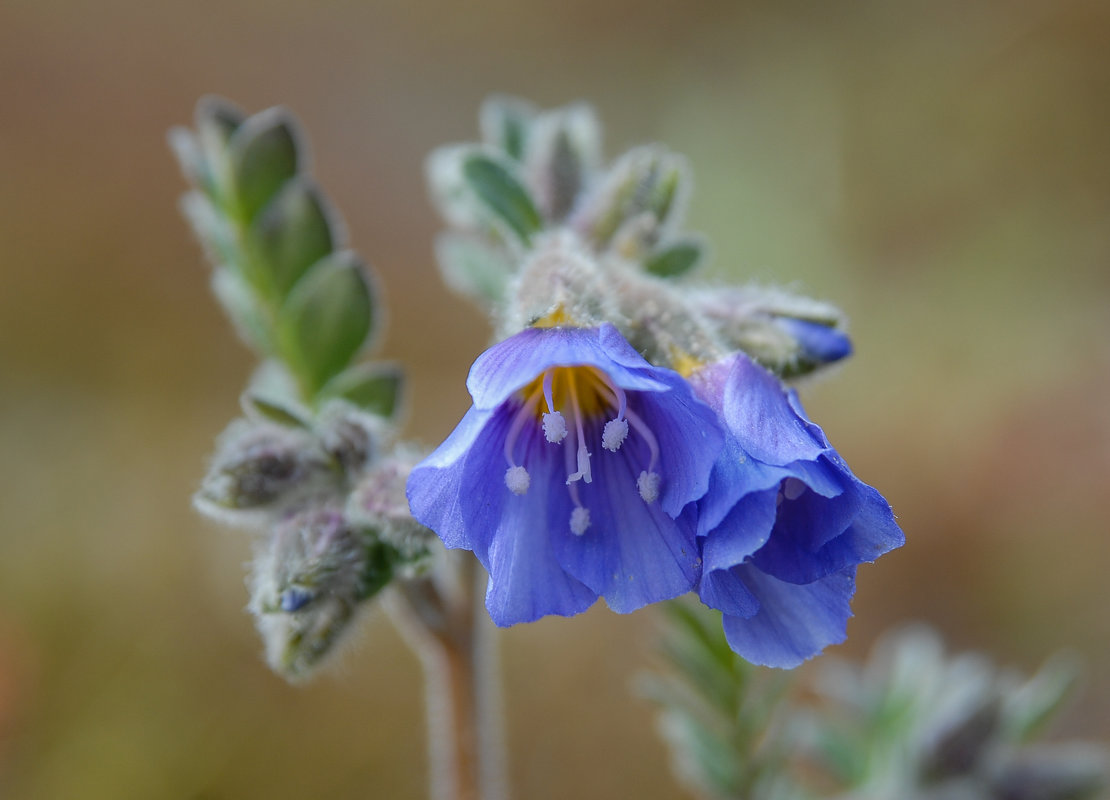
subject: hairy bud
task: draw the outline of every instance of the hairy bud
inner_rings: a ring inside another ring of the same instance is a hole
[[[687,295],[690,305],[704,316],[715,331],[726,348],[742,350],[769,369],[784,377],[792,377],[808,373],[851,355],[851,341],[843,331],[844,315],[835,306],[777,289],[764,289],[756,287],[693,288]]]
[[[333,652],[350,625],[360,604],[381,589],[392,577],[393,550],[379,542],[373,534],[352,526],[341,511],[324,508],[301,512],[280,523],[256,554],[249,583],[251,597],[249,605],[264,641],[266,659],[271,668],[292,681],[307,678],[325,657]]]
[[[207,515],[230,523],[251,524],[257,520],[252,515],[238,512],[281,510],[310,492],[318,490],[334,477],[311,434],[303,430],[255,420],[238,419],[232,422],[218,440],[216,452],[209,470],[194,498],[195,507]]]
[[[571,225],[601,250],[610,248],[627,259],[641,259],[681,223],[689,193],[688,169],[683,158],[658,147],[651,146],[632,149],[615,162],[594,192],[584,199],[571,221]]]
[[[537,207],[549,222],[558,223],[565,218],[601,162],[601,137],[600,126],[591,106],[578,104],[542,114],[533,124],[524,159],[524,175]]]
[[[436,538],[432,532],[414,519],[411,513],[405,490],[409,474],[414,466],[420,461],[422,454],[414,450],[399,449],[393,453],[377,460],[354,489],[349,499],[346,511],[348,518],[355,524],[375,530],[383,541],[396,549],[401,564],[412,567],[409,572],[417,571],[424,566]]]

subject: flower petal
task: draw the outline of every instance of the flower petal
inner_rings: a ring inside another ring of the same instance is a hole
[[[705,536],[715,529],[723,525],[723,521],[742,498],[752,493],[764,491],[777,486],[785,476],[781,468],[763,464],[750,458],[731,435],[726,437],[723,447],[710,475],[708,489],[698,503],[698,536]]]
[[[794,499],[784,501],[780,507],[775,527],[767,544],[754,555],[753,562],[759,569],[781,580],[793,583],[809,583],[850,566],[873,561],[880,555],[904,543],[904,536],[895,522],[889,506],[876,490],[860,482],[849,473],[841,476],[847,484],[843,493],[832,497],[824,497],[808,489]]]
[[[705,573],[727,570],[744,562],[763,547],[772,533],[776,519],[777,506],[776,501],[777,487],[749,494],[736,503],[722,522],[703,543],[703,558]]]
[[[657,439],[660,451],[659,472],[664,477],[660,502],[665,512],[676,518],[685,506],[706,494],[712,469],[724,444],[724,434],[712,409],[696,398],[688,383],[676,373],[660,370],[657,376],[671,391],[664,393],[640,393],[635,399],[637,411]],[[644,467],[649,463],[645,460],[641,462]]]
[[[481,411],[472,407],[446,440],[412,470],[406,486],[406,493],[414,518],[437,533],[447,547],[473,550],[486,565],[485,551],[488,545],[488,536],[475,536],[478,531],[492,532],[504,498],[489,485],[485,494],[485,503],[464,511],[461,503],[468,497],[461,489],[467,475],[476,472],[493,482],[491,460],[504,464],[504,457],[498,448],[489,446],[503,440],[508,423],[505,412]],[[477,513],[480,519],[473,519],[469,513]]]
[[[761,572],[752,565],[734,567],[734,574],[759,601],[759,610],[750,618],[734,615],[724,615],[723,622],[725,634],[731,648],[751,663],[772,667],[793,668],[820,652],[828,645],[842,642],[846,637],[846,623],[851,614],[850,601],[855,590],[853,567],[813,583],[801,586],[780,581]]]
[[[722,412],[727,428],[748,455],[766,464],[779,465],[816,459],[826,449],[826,445],[814,437],[808,428],[807,421],[796,413],[777,378],[741,354],[735,354],[724,390]]]
[[[675,520],[664,512],[659,502],[646,503],[640,495],[636,483],[641,463],[646,464],[647,448],[639,439],[631,436],[617,453],[602,452],[600,438],[596,436],[588,443],[592,452],[601,454],[594,462],[594,482],[579,487],[579,497],[590,513],[591,525],[581,536],[573,534],[566,523],[555,535],[555,552],[559,561],[568,572],[605,598],[610,608],[619,613],[628,613],[650,603],[672,598],[690,591],[698,579],[700,561],[694,533],[695,522],[693,506]]]
[[[548,445],[546,458],[536,456],[546,442],[536,442],[528,448],[532,487],[522,496],[513,495],[502,485],[506,497],[488,551],[489,582],[486,597],[486,606],[494,622],[501,626],[533,621],[548,614],[571,616],[587,609],[596,601],[598,594],[565,571],[556,557],[554,546],[559,530],[569,532],[568,524],[573,506],[566,491],[549,491],[546,487],[563,482],[562,455]]]
[[[537,427],[522,432],[517,444],[529,468],[533,486],[521,496],[514,495],[504,483],[505,461],[503,444],[519,407],[509,403],[493,411],[470,410],[450,437],[413,471],[408,484],[408,496],[414,517],[438,533],[447,547],[472,550],[490,574],[486,603],[495,624],[504,626],[531,621],[548,614],[573,615],[585,610],[597,600],[597,595],[562,569],[552,550],[553,527],[565,527],[573,506],[564,487],[562,451],[545,443]]]
[[[498,406],[549,368],[557,366],[593,366],[606,373],[615,384],[626,390],[657,392],[667,391],[670,387],[656,379],[655,374],[665,372],[661,368],[653,367],[634,351],[610,325],[599,328],[529,328],[491,347],[476,360],[466,382],[476,408],[486,409]]]

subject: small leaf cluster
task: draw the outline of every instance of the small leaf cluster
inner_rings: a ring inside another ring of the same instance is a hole
[[[194,129],[174,128],[169,140],[192,187],[180,204],[212,264],[212,287],[242,337],[264,359],[241,398],[244,416],[233,421],[220,437],[207,474],[194,499],[198,510],[224,523],[253,532],[256,552],[250,576],[251,603],[271,667],[293,681],[307,677],[344,637],[359,609],[391,581],[413,576],[424,568],[433,536],[409,515],[403,485],[419,454],[396,439],[402,373],[394,365],[355,361],[372,343],[382,315],[373,280],[361,259],[344,245],[341,225],[309,173],[307,152],[296,121],[288,111],[276,107],[249,116],[224,100],[208,97],[198,103]]]
[[[432,198],[449,228],[437,238],[437,257],[445,282],[495,316],[500,339],[533,324],[572,324],[585,327],[611,321],[651,362],[676,367],[691,359],[704,362],[741,349],[785,378],[808,373],[849,354],[843,315],[835,307],[782,291],[694,284],[695,269],[706,261],[706,241],[683,228],[692,190],[691,173],[684,157],[656,144],[634,147],[607,164],[603,157],[601,127],[591,107],[581,103],[544,111],[522,100],[495,95],[480,110],[481,141],[440,147],[426,161]]]
[[[512,273],[543,231],[564,228],[576,231],[595,253],[619,255],[655,275],[674,278],[691,270],[703,260],[705,245],[700,237],[679,234],[690,191],[689,171],[684,158],[654,144],[635,148],[607,167],[603,164],[600,126],[592,108],[582,103],[543,112],[524,100],[496,95],[485,102],[480,113],[481,143],[447,146],[432,153],[427,166],[433,200],[454,230],[442,234],[436,247],[447,283],[488,307],[504,300]]]
[[[649,695],[661,705],[660,729],[670,748],[677,776],[696,796],[718,800],[771,800],[827,798],[854,800],[1085,800],[1103,796],[1107,781],[1108,753],[1105,746],[1087,742],[1045,743],[1039,741],[1076,685],[1075,662],[1060,655],[1051,659],[1030,679],[998,669],[978,653],[946,656],[937,634],[920,627],[903,628],[880,639],[866,664],[859,665],[828,657],[797,673],[783,673],[745,664],[729,650],[712,612],[676,602],[670,605],[664,651],[668,669],[646,680]]]
[[[392,415],[400,380],[396,371],[351,364],[359,353],[372,342],[381,314],[375,291],[363,262],[345,245],[342,226],[309,172],[306,151],[293,116],[284,108],[272,108],[248,117],[228,102],[208,96],[198,103],[194,130],[174,128],[169,140],[193,189],[182,197],[182,209],[214,266],[212,286],[243,339],[263,357],[280,363],[294,379],[298,399],[313,409],[330,399],[342,398],[381,415]]]

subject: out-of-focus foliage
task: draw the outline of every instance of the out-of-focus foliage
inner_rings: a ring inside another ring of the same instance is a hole
[[[1110,758],[1106,745],[1092,742],[1042,743],[1041,738],[1074,686],[1077,669],[1072,659],[1061,656],[1050,659],[1030,680],[997,668],[977,652],[946,656],[937,634],[924,627],[907,627],[885,635],[862,666],[830,656],[813,663],[813,671],[785,674],[746,664],[729,649],[710,612],[677,602],[671,604],[664,650],[669,669],[644,681],[649,693],[661,705],[660,730],[671,749],[673,766],[680,780],[700,796],[717,800],[765,800],[827,798],[852,800],[1088,800],[1104,796]]]
[[[207,96],[197,104],[195,129],[173,128],[169,140],[192,188],[180,205],[213,265],[213,288],[239,333],[265,359],[241,400],[246,416],[233,421],[218,440],[216,453],[194,501],[198,510],[223,523],[255,533],[255,555],[249,579],[250,603],[270,666],[290,680],[303,680],[336,651],[362,607],[398,576],[422,570],[429,557],[429,534],[404,511],[404,477],[416,454],[397,445],[396,414],[401,374],[390,365],[349,364],[370,338],[379,311],[365,267],[351,250],[338,250],[339,227],[307,171],[307,152],[291,113],[277,106],[249,117],[222,99]]]
[[[195,130],[175,127],[169,137],[184,174],[194,188],[182,198],[181,206],[214,266],[212,287],[243,338],[263,357],[271,359],[270,370],[287,369],[294,397],[262,398],[254,407],[264,410],[272,407],[285,416],[298,416],[280,407],[298,401],[314,406],[333,397],[375,404],[368,410],[389,415],[397,403],[385,390],[397,391],[397,379],[361,369],[345,370],[355,356],[368,343],[380,313],[366,269],[352,250],[342,250],[342,229],[307,169],[308,156],[293,116],[283,108],[275,107],[248,117],[234,106],[216,97],[206,97],[197,104]]]

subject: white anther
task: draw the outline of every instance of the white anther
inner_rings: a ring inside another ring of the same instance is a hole
[[[528,489],[530,485],[530,476],[526,469],[522,466],[512,466],[506,470],[505,477],[506,486],[516,495],[523,495]]]
[[[627,437],[629,429],[628,421],[621,419],[615,419],[607,422],[604,427],[602,441],[604,448],[612,452],[616,452],[621,446]]]
[[[561,412],[555,411],[543,414],[543,429],[546,440],[551,443],[559,443],[567,436],[568,432],[565,419]]]
[[[647,503],[652,503],[658,499],[661,480],[660,474],[654,472],[642,471],[637,480],[637,485],[641,498]]]
[[[794,500],[801,496],[806,491],[807,487],[801,480],[792,477],[784,480],[782,487],[782,493],[786,500]]]
[[[578,506],[573,509],[570,519],[570,526],[572,533],[579,536],[583,535],[590,526],[590,519],[589,510],[582,506]]]

